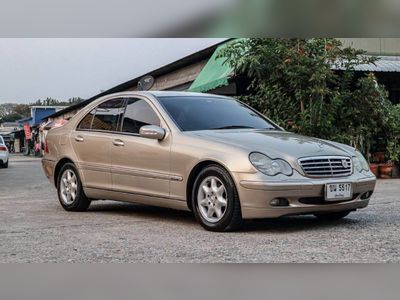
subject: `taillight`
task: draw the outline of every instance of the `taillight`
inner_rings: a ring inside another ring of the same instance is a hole
[[[7,148],[4,146],[0,146],[0,151],[7,151]]]
[[[45,139],[45,149],[44,149],[46,154],[49,154],[49,150],[48,143],[47,139]]]

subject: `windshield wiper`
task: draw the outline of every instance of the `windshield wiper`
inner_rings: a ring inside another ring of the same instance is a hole
[[[210,130],[214,130],[231,129],[243,129],[241,128],[245,129],[247,128],[250,129],[254,129],[254,127],[242,125],[227,125],[229,126],[225,126],[214,128],[210,128]]]
[[[268,127],[270,128],[263,128],[259,130],[268,130],[275,131],[273,130],[280,131],[280,129],[278,128],[272,127]]]

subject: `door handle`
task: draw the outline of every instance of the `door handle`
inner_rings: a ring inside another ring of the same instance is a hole
[[[84,142],[84,138],[81,136],[79,135],[75,137],[75,141],[78,142]]]
[[[124,142],[122,140],[116,139],[118,140],[114,140],[113,143],[114,146],[123,147],[124,146]]]

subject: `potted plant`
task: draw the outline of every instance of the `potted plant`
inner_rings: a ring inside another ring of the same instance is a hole
[[[379,165],[375,163],[371,162],[370,164],[369,162],[369,166],[372,173],[377,177],[379,177]]]
[[[383,163],[385,158],[385,152],[383,151],[378,151],[380,152],[376,152],[372,153],[372,158],[375,163]]]
[[[394,105],[390,111],[388,117],[388,126],[389,124],[387,147],[387,157],[389,158],[389,162],[379,167],[379,171],[382,171],[381,175],[382,177],[382,173],[385,179],[388,176],[392,177],[393,173],[393,169],[396,163],[400,161],[400,105]]]
[[[382,165],[382,171],[385,172],[384,174],[388,175],[390,171],[390,176],[393,177],[393,170],[395,166],[396,162],[400,162],[400,139],[399,137],[395,137],[394,139],[388,141],[387,148],[388,156],[390,160],[387,164]],[[381,171],[381,168],[378,170]]]
[[[379,166],[379,172],[380,178],[384,179],[388,179],[392,177],[393,163],[393,162],[389,160],[387,163],[381,164]]]

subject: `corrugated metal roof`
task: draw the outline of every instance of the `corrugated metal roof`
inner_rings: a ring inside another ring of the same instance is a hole
[[[355,67],[355,71],[370,72],[400,72],[400,57],[398,56],[377,56],[378,60],[375,63],[371,64],[365,64],[359,65]],[[333,69],[340,69],[338,70],[344,69],[341,67],[333,66]]]

